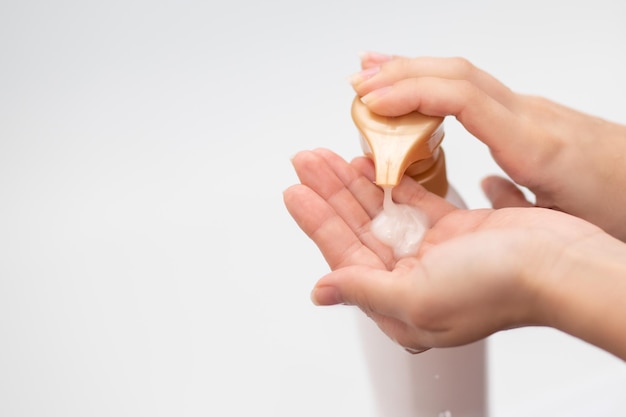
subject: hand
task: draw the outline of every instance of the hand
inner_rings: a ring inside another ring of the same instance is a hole
[[[384,115],[395,116],[417,111],[427,114],[441,116],[453,115],[476,137],[488,146],[495,160],[516,183],[529,188],[536,195],[536,206],[561,210],[592,222],[622,240],[626,240],[626,222],[623,214],[626,210],[626,194],[623,190],[626,179],[626,127],[584,114],[539,97],[517,94],[488,74],[461,58],[418,58],[412,59],[369,53],[362,56],[362,71],[352,76],[352,83],[357,93],[372,111]],[[501,203],[521,203],[519,191],[501,179],[488,178],[483,184],[487,194],[497,208],[502,207]]]
[[[391,250],[376,240],[370,232],[370,220],[381,210],[382,192],[373,182],[373,167],[370,159],[358,158],[349,164],[328,150],[298,153],[292,161],[301,183],[285,190],[284,201],[289,211],[300,227],[317,245],[333,271],[319,280],[311,296],[317,305],[345,304],[356,305],[372,318],[387,335],[406,348],[417,350],[470,343],[500,330],[526,325],[550,325],[614,350],[612,344],[618,343],[618,353],[626,355],[626,336],[612,337],[609,342],[594,333],[600,326],[597,311],[584,277],[577,282],[572,271],[589,270],[585,255],[599,262],[607,258],[626,260],[622,244],[587,222],[560,212],[537,208],[459,210],[406,177],[394,190],[394,200],[417,206],[424,211],[432,224],[417,255],[395,261]],[[626,278],[606,290],[600,302],[623,306],[618,300],[626,294]],[[614,327],[622,334],[625,312],[612,313],[603,308],[601,313],[618,319]],[[603,288],[601,274],[596,271],[592,288]],[[574,292],[566,298],[568,284]]]

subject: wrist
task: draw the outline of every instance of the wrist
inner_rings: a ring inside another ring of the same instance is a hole
[[[555,328],[597,346],[626,360],[626,318],[626,245],[606,234],[599,232],[593,235],[565,247],[552,267],[540,278],[542,282],[539,300],[539,324]]]

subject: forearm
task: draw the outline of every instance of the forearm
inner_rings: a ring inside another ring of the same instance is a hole
[[[558,209],[584,219],[600,227],[612,235],[626,242],[626,225],[623,215],[626,209],[626,194],[622,191],[626,180],[626,126],[586,114],[542,98],[524,96],[523,101],[526,105],[529,120],[535,120],[533,125],[541,133],[537,134],[542,143],[535,143],[534,148],[544,150],[543,157],[535,161],[535,166],[526,166],[520,167],[528,176],[526,185],[535,193],[537,205]]]
[[[595,238],[590,242],[567,249],[563,256],[563,262],[570,266],[554,268],[558,276],[546,279],[547,289],[544,293],[542,310],[545,314],[546,324],[586,341],[619,357],[626,361],[626,245],[607,235]]]

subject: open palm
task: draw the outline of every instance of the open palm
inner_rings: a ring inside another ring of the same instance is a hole
[[[358,158],[349,163],[327,149],[299,152],[292,161],[301,183],[285,190],[284,198],[287,208],[302,230],[316,243],[332,271],[318,282],[313,293],[313,301],[320,305],[343,304],[356,305],[372,318],[386,334],[405,347],[419,350],[437,346],[454,346],[472,342],[502,329],[531,324],[544,324],[533,306],[541,302],[541,279],[547,279],[546,271],[558,270],[563,251],[571,245],[603,233],[597,227],[565,214],[541,208],[512,208],[497,210],[461,210],[406,178],[394,190],[394,200],[419,207],[427,216],[431,224],[417,256],[395,260],[391,249],[378,241],[370,231],[371,220],[382,209],[382,191],[373,182],[373,165],[367,158]]]

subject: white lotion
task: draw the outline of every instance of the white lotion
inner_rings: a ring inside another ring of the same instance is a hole
[[[374,236],[383,243],[393,248],[395,257],[398,258],[415,255],[417,254],[421,242],[428,227],[428,222],[425,214],[417,208],[406,204],[397,204],[393,202],[392,195],[392,187],[383,187],[384,193],[383,210],[373,220],[371,225]]]

